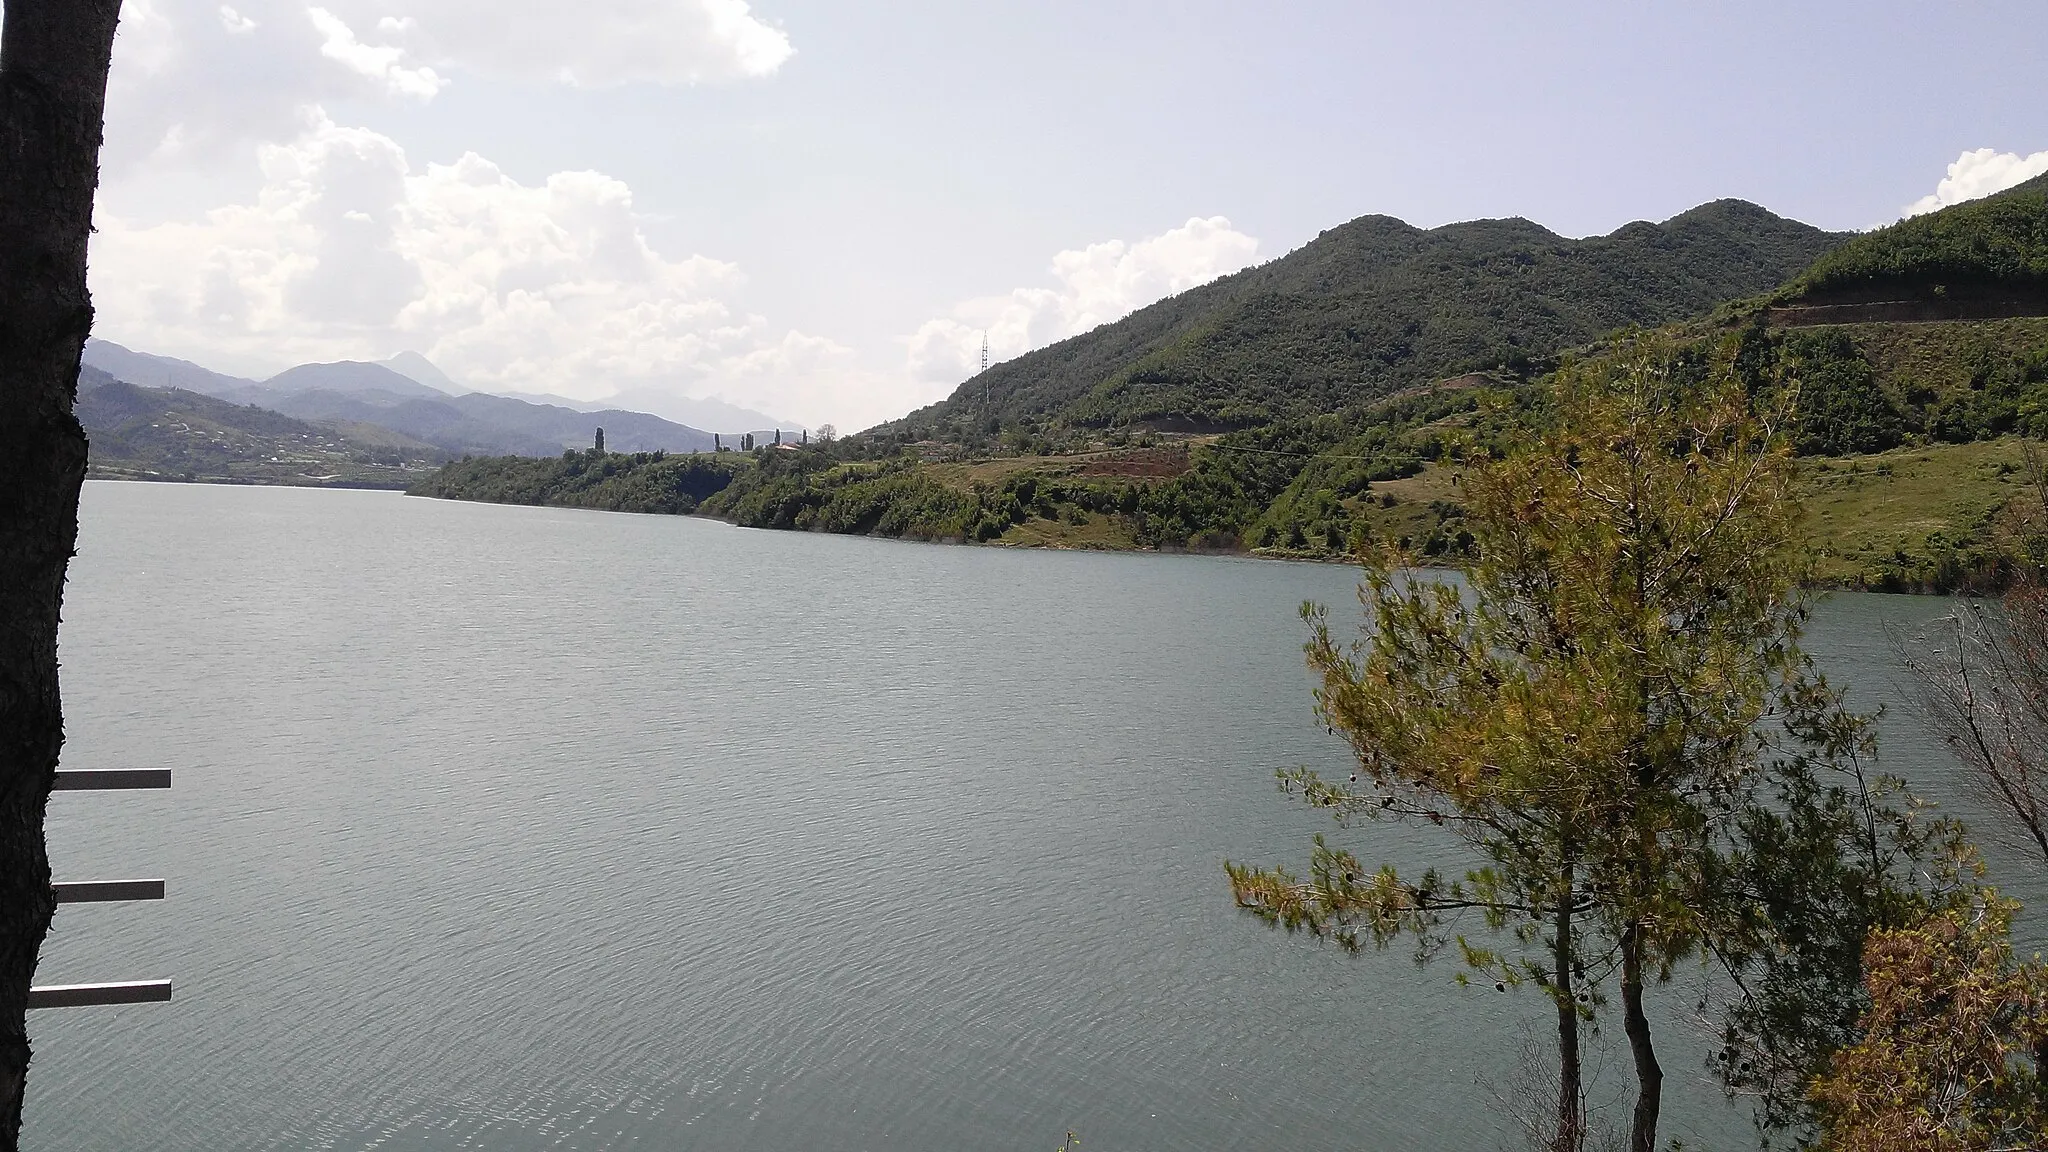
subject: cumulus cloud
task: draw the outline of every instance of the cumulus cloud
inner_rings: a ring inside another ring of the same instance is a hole
[[[1906,207],[1901,214],[1905,217],[1911,217],[1996,193],[2048,172],[2048,149],[2025,156],[2010,152],[1999,152],[1989,147],[1963,152],[1947,169],[1947,176],[1939,182],[1934,192]]]
[[[737,265],[704,255],[667,255],[648,241],[629,186],[600,172],[570,171],[525,183],[473,152],[448,163],[417,164],[388,135],[342,124],[313,108],[287,141],[260,147],[257,188],[247,197],[189,218],[166,221],[102,210],[90,264],[101,333],[112,340],[258,376],[296,362],[381,358],[414,349],[475,388],[599,400],[624,394],[637,409],[662,411],[662,397],[709,397],[854,430],[893,417],[939,396],[975,370],[983,329],[997,355],[1008,356],[1078,333],[1250,263],[1258,244],[1220,217],[1199,219],[1137,242],[1109,241],[1060,253],[1050,262],[1050,284],[963,303],[904,339],[909,360],[895,370],[879,370],[838,340],[781,327],[739,305],[746,283]]]
[[[929,402],[978,371],[982,338],[985,332],[993,363],[1115,321],[1143,306],[1244,268],[1256,259],[1258,240],[1234,229],[1226,217],[1192,218],[1178,228],[1133,243],[1111,240],[1056,254],[1049,267],[1055,286],[1018,288],[1007,295],[963,301],[946,315],[928,320],[907,338],[909,371]]]
[[[428,99],[447,82],[398,43],[367,43],[352,30],[369,24],[348,21],[326,8],[279,0],[238,0],[233,6],[194,0],[125,0],[108,92],[107,135],[102,160],[117,191],[123,177],[185,166],[216,170],[252,142],[286,140],[296,134],[304,108],[326,100]]]
[[[745,0],[582,0],[575,4],[504,4],[494,0],[415,0],[397,14],[382,0],[235,0],[126,0],[110,85],[106,162],[114,173],[149,160],[218,164],[227,147],[291,138],[301,108],[354,99],[426,100],[467,73],[594,87],[646,82],[672,85],[732,82],[772,76],[794,53],[788,34],[756,14]]]
[[[730,303],[742,279],[735,265],[701,256],[673,258],[654,250],[639,227],[629,187],[598,172],[561,172],[536,185],[522,184],[476,154],[416,170],[397,143],[369,129],[345,127],[316,112],[294,140],[261,149],[262,187],[250,201],[214,209],[197,220],[154,223],[104,216],[93,245],[92,278],[102,333],[143,348],[225,365],[378,358],[414,348],[475,387],[597,400],[624,390],[701,396],[709,393],[849,426],[896,413],[870,411],[851,351],[827,339],[781,330]]]
[[[305,13],[323,38],[320,50],[323,56],[381,85],[390,95],[428,100],[449,83],[426,66],[406,67],[406,49],[395,45],[372,45],[360,41],[348,24],[324,8],[312,7]],[[386,34],[403,33],[410,25],[388,19],[380,22],[380,31]]]
[[[795,52],[786,32],[756,17],[746,0],[587,0],[580,4],[521,5],[514,19],[500,0],[418,0],[410,15],[430,55],[458,67],[521,78],[553,80],[585,87],[607,87],[630,83],[701,84],[765,77],[777,71]],[[378,10],[375,4],[362,3],[363,12]]]

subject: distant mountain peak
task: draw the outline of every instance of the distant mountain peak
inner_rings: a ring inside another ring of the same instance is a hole
[[[347,394],[374,392],[409,398],[445,399],[449,395],[443,389],[418,381],[382,363],[344,360],[330,363],[301,364],[262,381],[265,387],[275,391],[291,393],[319,390]]]
[[[380,362],[381,366],[388,368],[418,383],[452,395],[461,395],[474,390],[459,383],[418,351],[406,350]]]
[[[82,363],[105,372],[119,380],[144,387],[181,388],[209,395],[217,395],[256,387],[255,381],[216,372],[186,360],[140,352],[98,337],[91,337],[85,344]]]

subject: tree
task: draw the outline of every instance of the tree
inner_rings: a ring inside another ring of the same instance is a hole
[[[2048,1087],[2031,1055],[2048,1039],[2048,971],[2039,962],[2017,963],[2007,936],[2014,906],[1988,892],[1972,906],[1931,916],[1916,927],[1874,932],[1866,956],[1869,1007],[1859,1042],[1841,1051],[1812,1089],[1825,1121],[1825,1148],[1834,1152],[1988,1152],[2040,1148],[2048,1130]]]
[[[1720,1044],[1707,1063],[1730,1094],[1750,1101],[1766,1144],[1786,1130],[1803,1146],[1823,1121],[1810,1089],[1842,1050],[1859,1042],[1870,1003],[1863,962],[1875,934],[1901,930],[1971,905],[1981,881],[1981,866],[1960,822],[1941,817],[1907,790],[1904,780],[1874,772],[1875,739],[1869,718],[1842,711],[1825,681],[1815,677],[1804,689],[1829,704],[1789,709],[1782,728],[1792,739],[1766,751],[1766,768],[1728,804],[1727,828],[1708,855],[1703,889],[1715,899],[1706,945],[1732,991],[1700,1001],[1699,1010],[1720,1022]]]
[[[1554,1148],[1578,1148],[1585,1138],[1578,1032],[1616,992],[1638,1089],[1627,1142],[1637,1152],[1655,1148],[1664,1075],[1645,1004],[1648,988],[1737,928],[1757,931],[1759,893],[1726,884],[1738,872],[1740,819],[1776,771],[1830,760],[1855,724],[1801,653],[1787,392],[1744,388],[1725,346],[1709,356],[1635,339],[1601,361],[1569,365],[1551,379],[1547,412],[1497,460],[1479,460],[1463,483],[1477,556],[1466,589],[1396,574],[1401,556],[1371,557],[1360,594],[1370,620],[1356,645],[1338,644],[1321,609],[1307,608],[1318,714],[1353,746],[1358,773],[1340,784],[1303,770],[1283,775],[1283,786],[1339,816],[1423,819],[1458,833],[1482,861],[1459,881],[1371,870],[1317,838],[1309,877],[1228,865],[1238,904],[1274,922],[1330,935],[1351,947],[1415,933],[1425,957],[1455,937],[1465,964],[1506,986],[1534,983],[1556,1006],[1559,1066]],[[1497,952],[1451,932],[1456,919],[1474,914],[1517,947]]]
[[[821,442],[829,444],[838,438],[838,431],[833,424],[827,423],[819,426],[817,430]]]
[[[85,269],[106,87],[119,0],[7,0],[0,22],[0,281],[0,492],[0,686],[0,1149],[17,1148],[30,1052],[25,1021],[27,994],[55,905],[42,824],[63,738],[56,646],[65,574],[76,540],[78,499],[86,464],[86,441],[73,411],[82,348],[93,321]]]

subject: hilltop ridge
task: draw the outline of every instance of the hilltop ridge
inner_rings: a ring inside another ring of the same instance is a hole
[[[949,398],[868,433],[905,440],[982,440],[998,429],[1147,427],[1219,431],[1368,402],[1435,379],[1481,368],[1528,372],[1553,353],[1625,325],[1659,325],[1706,312],[1721,301],[1773,289],[1844,239],[1738,199],[1706,203],[1659,223],[1636,221],[1604,236],[1573,240],[1521,218],[1470,221],[1423,229],[1385,215],[1365,215],[1329,230],[1289,254],[1139,309],[1123,319],[1000,364],[963,383]]]
[[[162,413],[192,412],[199,396],[320,426],[322,436],[403,449],[410,461],[467,454],[549,456],[590,445],[599,426],[614,446],[631,451],[694,451],[713,447],[713,433],[644,413],[597,405],[569,407],[471,391],[452,394],[440,386],[461,387],[423,356],[409,352],[383,362],[344,361],[302,364],[258,381],[215,372],[188,361],[141,352],[96,337],[86,343],[83,368],[151,392],[178,391],[181,396],[153,398]],[[102,419],[104,409],[91,409],[87,425],[110,468],[115,467],[113,427]],[[197,425],[174,413],[171,424],[203,427],[249,425],[253,417],[231,417],[222,409],[208,408]],[[261,464],[278,455],[257,432],[257,439],[226,439],[260,453],[246,463]],[[170,470],[214,476],[217,453],[200,453],[203,466]],[[120,467],[140,468],[135,459],[119,454]],[[277,432],[297,438],[303,429]]]

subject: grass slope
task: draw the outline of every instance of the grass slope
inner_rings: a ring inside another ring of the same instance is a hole
[[[1825,584],[1882,590],[1939,590],[1997,581],[2003,549],[1999,529],[2002,514],[2017,502],[2031,501],[2019,440],[2011,437],[1971,444],[1919,446],[1848,458],[1806,460],[1799,490],[1807,513],[1808,546],[1817,580]]]

